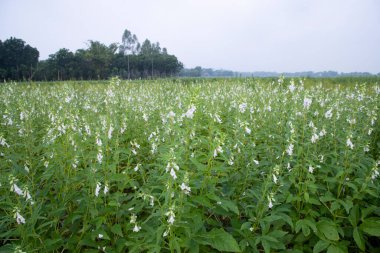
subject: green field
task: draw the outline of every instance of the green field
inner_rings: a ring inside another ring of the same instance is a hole
[[[380,252],[380,79],[194,79],[127,81],[114,78],[108,82],[0,83],[0,252],[274,252]]]

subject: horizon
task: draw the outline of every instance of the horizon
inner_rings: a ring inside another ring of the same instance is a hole
[[[116,0],[111,2],[85,0],[80,2],[72,0],[63,2],[38,0],[32,2],[24,0],[15,1],[5,0],[0,3],[0,40],[5,40],[12,36],[23,40],[28,44],[39,49],[41,61],[62,48],[66,48],[73,52],[86,47],[85,43],[90,40],[98,41],[107,45],[120,42],[125,28],[138,36],[140,43],[146,38],[153,42],[158,42],[183,63],[185,68],[197,67],[228,70],[236,72],[277,72],[282,73],[335,71],[339,73],[362,72],[376,74],[380,73],[380,34],[376,32],[380,17],[377,12],[380,8],[380,2],[372,0],[358,1],[351,0],[323,1],[306,3],[300,0],[280,1],[271,0],[266,2],[243,0],[236,1],[232,4],[228,1],[185,1],[177,2],[173,0],[155,1],[146,0],[138,2]],[[15,19],[16,15],[23,18]]]

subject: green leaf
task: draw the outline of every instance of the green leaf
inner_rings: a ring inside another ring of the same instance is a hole
[[[330,194],[323,196],[320,197],[320,201],[323,202],[329,202],[335,200],[335,197],[334,197]]]
[[[213,208],[213,206],[209,200],[209,199],[204,196],[194,196],[192,199],[192,201],[202,206],[209,208]]]
[[[226,210],[227,211],[231,211],[237,215],[239,215],[239,211],[237,206],[235,202],[228,200],[222,200],[222,205],[221,203],[222,208]]]
[[[302,231],[305,236],[306,237],[310,235],[310,228],[304,223],[302,223]]]
[[[310,193],[305,192],[304,194],[304,198],[306,202],[309,202],[309,197],[310,199],[309,194]]]
[[[271,249],[270,244],[268,241],[264,240],[262,240],[261,243],[264,249],[264,252],[266,253],[270,253],[270,247]]]
[[[357,226],[359,219],[359,206],[354,206],[351,210],[348,218],[352,226],[355,227]]]
[[[314,198],[310,197],[308,202],[311,204],[316,205],[321,205],[320,201]]]
[[[333,201],[330,207],[330,211],[333,212],[340,209],[340,203],[337,201]]]
[[[347,253],[347,250],[345,248],[334,245],[330,245],[327,251],[327,253]]]
[[[345,209],[348,215],[350,213],[350,209],[353,207],[353,203],[352,201],[348,199],[349,200],[344,201],[342,200],[338,200],[339,203],[343,206],[344,206]]]
[[[313,219],[309,218],[305,218],[304,221],[304,222],[308,227],[312,229],[315,234],[317,231],[316,224],[315,226],[315,221]]]
[[[271,232],[267,235],[270,235],[271,237],[283,239],[282,238],[287,234],[289,233],[281,230],[276,230]]]
[[[121,236],[119,237],[123,237],[123,235],[122,230],[120,224],[114,224],[116,225],[112,226],[111,231],[115,234]]]
[[[364,220],[367,216],[371,214],[378,209],[378,206],[373,206],[373,205],[364,209],[361,209],[361,219]],[[376,199],[378,197],[377,195]]]
[[[315,245],[313,249],[313,253],[318,253],[326,249],[330,244],[329,242],[321,240],[319,240]]]
[[[302,221],[304,220],[299,220],[296,222],[295,231],[297,234],[302,228]]]
[[[362,221],[364,222],[360,225],[360,229],[366,233],[372,236],[376,236],[380,237],[380,218],[372,217]]]
[[[17,252],[16,251],[16,246],[11,244],[5,244],[7,245],[0,246],[0,252],[9,253]]]
[[[336,227],[334,223],[327,221],[323,220],[323,221],[318,222],[317,227],[318,230],[323,233],[323,234],[326,238],[330,240],[337,241],[339,240],[339,235]]]
[[[312,221],[308,219],[304,219],[302,220],[298,220],[296,223],[296,233],[298,233],[302,228],[302,231],[305,236],[306,237],[310,235],[310,227],[315,233],[317,230],[317,229],[313,221]]]
[[[242,224],[240,230],[243,230],[251,228],[252,224],[251,222],[246,222]]]
[[[282,217],[282,221],[283,220],[290,225],[293,230],[294,226],[291,217],[284,213],[278,213],[277,215],[281,216]]]
[[[213,229],[209,232],[200,234],[200,235],[195,238],[198,242],[198,243],[203,244],[209,245],[219,251],[232,252],[239,252],[241,251],[237,242],[231,235],[222,229]]]
[[[358,227],[355,227],[354,231],[353,232],[353,236],[355,241],[359,248],[360,249],[363,251],[365,251],[365,242],[361,233],[361,231],[359,231]]]

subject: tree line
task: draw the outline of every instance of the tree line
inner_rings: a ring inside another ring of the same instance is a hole
[[[59,49],[56,53],[49,55],[48,59],[39,61],[39,51],[35,48],[27,44],[21,39],[12,37],[2,42],[0,39],[0,76],[1,80],[43,80],[47,81],[58,80],[83,80],[106,79],[112,76],[118,76],[125,79],[150,78],[176,76],[183,68],[183,64],[179,61],[175,55],[169,54],[166,48],[161,48],[159,42],[153,43],[147,39],[141,44],[138,40],[137,36],[126,29],[123,34],[121,43],[114,43],[106,45],[98,41],[89,40],[86,49],[79,49],[73,52],[65,48]]]

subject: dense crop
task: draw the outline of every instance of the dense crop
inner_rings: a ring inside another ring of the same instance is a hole
[[[113,79],[108,83],[71,83],[21,84],[8,83],[0,85],[0,184],[0,250],[20,252],[137,252],[145,251],[210,252],[216,251],[247,252],[338,252],[375,251],[380,249],[380,123],[379,118],[380,86],[376,84],[327,85],[321,80],[306,83],[302,80],[279,79],[274,82],[266,80],[238,79],[209,81],[202,80],[186,83],[161,80],[157,81],[129,82]]]

